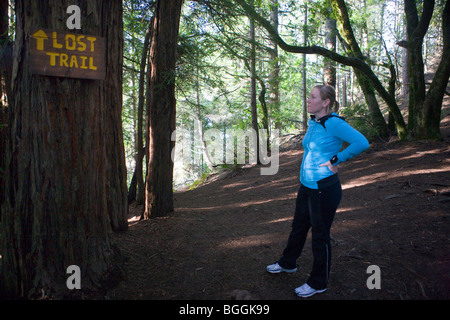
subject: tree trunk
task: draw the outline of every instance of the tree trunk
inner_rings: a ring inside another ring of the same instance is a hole
[[[144,218],[164,216],[173,211],[173,163],[171,156],[174,143],[171,139],[171,135],[175,128],[176,103],[175,96],[175,70],[177,42],[182,0],[158,0],[156,4],[149,60],[151,70],[150,83],[150,98],[148,102],[149,124],[148,168],[146,182],[146,196]]]
[[[303,54],[302,59],[302,98],[303,102],[302,109],[302,128],[304,133],[306,134],[308,127],[308,123],[307,100],[307,79],[306,54]],[[304,23],[303,38],[303,42],[304,46],[307,46],[308,38],[307,20],[308,14],[308,6],[306,1],[305,4]]]
[[[204,159],[210,171],[214,169],[214,165],[212,162],[211,157],[208,150],[206,142],[204,139],[204,135],[202,118],[201,113],[200,97],[199,74],[199,69],[197,65],[196,70],[196,78],[195,83],[196,95],[196,99],[195,114],[196,116],[194,120],[198,129],[197,134],[201,141],[202,154]],[[203,164],[201,168],[203,174]]]
[[[405,96],[409,95],[409,91],[410,79],[408,63],[409,58],[407,46],[403,47],[402,45],[402,94]]]
[[[443,139],[440,130],[441,112],[443,99],[450,77],[450,59],[446,58],[450,53],[450,1],[447,0],[442,16],[443,34],[442,32],[443,48],[442,57],[426,96],[422,113],[424,120],[424,128],[426,133],[425,138],[434,139]]]
[[[363,92],[369,111],[370,117],[377,132],[379,136],[384,138],[389,136],[389,132],[387,124],[382,114],[378,103],[376,98],[375,91],[369,79],[359,70],[355,69],[354,71],[359,85]]]
[[[440,129],[441,113],[443,98],[450,76],[450,60],[443,58],[434,77],[432,84],[429,89],[423,105],[422,115],[423,119],[423,124],[420,132],[418,129],[416,133],[417,138],[442,140],[442,135]],[[446,56],[450,53],[450,48],[446,48],[447,53]]]
[[[5,174],[6,152],[4,152],[7,148],[9,134],[8,127],[8,118],[9,120],[8,106],[11,99],[11,88],[12,56],[12,46],[8,38],[8,28],[9,24],[8,9],[8,0],[0,0],[0,151],[1,149],[0,158],[0,208],[5,199]],[[1,209],[0,211],[0,222],[1,220]]]
[[[103,104],[106,106],[104,122],[105,124],[105,144],[107,160],[106,162],[107,166],[106,180],[107,186],[107,201],[109,217],[114,231],[125,231],[128,227],[127,217],[128,213],[127,170],[125,162],[125,154],[123,137],[122,116],[122,107],[123,103],[122,92],[123,48],[123,19],[122,21],[123,10],[122,1],[116,0],[112,3],[105,6],[100,4],[104,2],[96,0],[103,14],[102,18],[108,22],[99,22],[102,34],[108,41],[107,47],[106,62],[107,67],[106,82],[103,88],[102,93]],[[88,29],[83,24],[82,29],[86,33]],[[89,9],[91,5],[91,1],[87,1]],[[107,10],[112,10],[109,14]]]
[[[146,83],[145,85],[146,75],[146,62],[148,58],[148,54],[151,32],[151,27],[152,19],[146,32],[141,60],[140,68],[139,89],[139,93],[137,125],[137,140],[136,173],[136,201],[137,205],[143,204],[145,200],[145,186],[143,172],[144,146],[143,125],[144,115],[145,91]]]
[[[267,134],[266,141],[265,141],[267,149],[269,153],[271,152],[270,137],[269,119],[269,115],[267,105],[265,98],[266,92],[266,86],[263,80],[259,77],[258,76],[258,80],[260,84],[261,88],[260,94],[258,96],[258,100],[260,101],[262,112],[262,125],[263,129],[265,129]]]
[[[272,42],[272,47],[269,52],[270,58],[270,69],[268,85],[269,85],[269,107],[271,111],[275,114],[275,121],[274,125],[275,129],[282,129],[282,124],[280,120],[280,103],[279,82],[280,76],[279,78],[280,70],[278,52],[278,45],[274,42]],[[279,5],[278,0],[272,0],[272,7],[270,17],[270,22],[274,29],[278,31],[279,22],[278,17],[279,9]]]
[[[257,109],[257,104],[256,81],[256,62],[255,31],[255,27],[253,18],[250,18],[250,38],[251,46],[250,50],[251,50],[250,54],[251,92],[250,91],[251,99],[251,112],[252,128],[256,136],[256,141],[250,141],[250,145],[254,142],[256,157],[257,164],[260,164],[259,147],[259,137]],[[253,6],[253,0],[252,3]]]
[[[336,50],[336,20],[329,16],[333,13],[331,8],[329,8],[328,16],[327,16],[325,24],[325,47],[329,50],[335,52]],[[324,84],[332,86],[336,88],[336,91],[338,91],[336,87],[336,69],[335,62],[328,58],[324,58]]]
[[[409,97],[408,122],[408,129],[413,135],[418,132],[411,132],[411,130],[416,131],[422,124],[420,115],[424,100],[425,100],[425,91],[424,68],[422,53],[423,38],[426,30],[419,30],[418,27],[419,23],[416,5],[415,1],[410,1],[406,0],[404,4],[407,24],[408,44],[407,42],[408,56],[408,67],[410,76]],[[428,25],[421,25],[422,28],[428,28]]]
[[[408,66],[410,77],[409,100],[409,108],[408,127],[414,139],[442,139],[440,128],[442,101],[448,82],[450,75],[450,63],[448,56],[450,53],[450,1],[446,2],[443,12],[443,50],[440,63],[428,91],[426,93],[424,74],[424,66],[422,52],[423,40],[428,29],[432,16],[434,8],[434,0],[424,1],[422,13],[419,19],[415,1],[405,0],[405,10],[407,26],[407,32]]]
[[[343,75],[342,90],[342,107],[346,107],[348,105],[347,100],[347,73],[346,71]]]
[[[122,2],[118,0],[105,1],[100,0],[78,1],[83,17],[82,34],[97,35],[106,38],[106,76],[104,80],[88,80],[32,75],[28,51],[29,31],[38,28],[66,31],[67,7],[59,0],[34,1],[16,0],[16,33],[14,49],[13,79],[10,132],[12,138],[9,144],[7,170],[7,196],[2,208],[3,212],[0,229],[0,247],[2,267],[0,277],[0,291],[9,296],[29,297],[38,296],[64,297],[75,294],[66,287],[66,268],[71,265],[79,265],[81,272],[81,289],[89,291],[102,288],[118,273],[120,254],[111,239],[112,226],[110,210],[116,208],[115,214],[126,212],[126,187],[123,183],[125,168],[123,145],[121,138],[122,62]]]
[[[368,106],[370,116],[379,136],[384,137],[389,136],[389,130],[381,112],[375,95],[375,90],[369,78],[360,70],[355,68],[354,70],[359,84],[364,94],[366,102]],[[340,33],[343,38],[344,45],[347,51],[349,56],[363,60],[364,58],[360,48],[354,36],[350,23],[347,9],[343,0],[334,0],[332,3],[339,25],[339,29]]]

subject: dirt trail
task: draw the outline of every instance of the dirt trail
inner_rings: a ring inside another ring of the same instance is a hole
[[[280,169],[274,176],[260,176],[260,168],[254,167],[189,191],[175,193],[175,212],[168,217],[131,222],[128,232],[114,234],[126,258],[127,279],[106,294],[108,299],[232,299],[234,290],[246,290],[254,299],[281,300],[298,299],[293,290],[307,279],[312,263],[312,255],[309,235],[304,252],[298,261],[298,271],[293,274],[272,275],[265,272],[265,266],[277,260],[286,242],[290,229],[299,182],[298,177],[302,154],[301,147],[280,153]],[[372,145],[369,151],[340,166],[340,176],[343,187],[343,199],[337,212],[331,232],[333,249],[332,265],[328,291],[309,299],[450,299],[450,115],[442,122],[445,142],[394,142]],[[368,265],[378,265],[381,271],[381,290],[369,290],[365,284],[369,276],[366,272]],[[130,205],[130,216],[139,215],[141,209]]]

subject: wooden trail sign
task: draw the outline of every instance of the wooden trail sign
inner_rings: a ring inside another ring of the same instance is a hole
[[[43,75],[76,78],[104,80],[106,71],[105,68],[105,39],[97,36],[72,33],[43,29],[39,29],[32,32],[29,41],[31,73],[36,74]]]

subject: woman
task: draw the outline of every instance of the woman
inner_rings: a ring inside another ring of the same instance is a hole
[[[278,261],[274,264],[267,266],[267,271],[271,273],[279,273],[284,272],[291,273],[296,271],[296,261],[301,254],[309,229],[312,229],[312,249],[314,260],[312,270],[306,283],[294,290],[299,297],[308,297],[326,291],[330,269],[331,252],[330,239],[330,230],[335,213],[342,196],[341,185],[337,173],[337,165],[361,153],[369,147],[367,139],[335,113],[338,109],[338,104],[335,99],[335,91],[333,87],[324,85],[314,87],[307,102],[308,113],[312,114],[308,124],[308,130],[303,140],[304,154],[300,174],[300,180],[301,184],[297,196],[295,213],[287,245]],[[343,141],[349,143],[348,147],[341,151]]]

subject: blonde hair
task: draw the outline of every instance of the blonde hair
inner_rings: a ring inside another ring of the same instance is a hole
[[[323,100],[329,99],[330,100],[330,104],[328,106],[328,113],[334,112],[337,113],[339,109],[339,104],[336,100],[336,93],[334,87],[327,85],[318,85],[313,88],[317,88],[319,90],[322,101]]]

